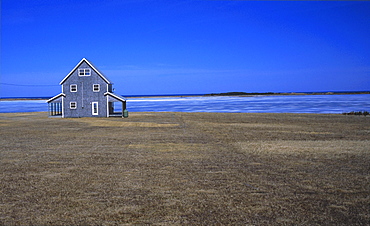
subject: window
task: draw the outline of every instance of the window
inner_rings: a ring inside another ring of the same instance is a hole
[[[77,85],[76,84],[72,84],[71,86],[70,84],[70,92],[77,92]]]
[[[79,76],[90,76],[91,74],[91,70],[88,68],[83,68],[85,69],[81,69],[77,70],[80,72],[78,72]]]
[[[92,115],[98,115],[98,102],[92,102]]]
[[[70,109],[76,109],[77,107],[77,103],[75,102],[70,102]]]
[[[100,90],[100,85],[98,84],[93,84],[93,91],[95,92],[99,92]]]

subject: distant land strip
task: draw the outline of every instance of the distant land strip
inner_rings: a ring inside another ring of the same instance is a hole
[[[370,94],[370,91],[344,91],[342,92],[265,92],[261,93],[257,92],[253,92],[249,93],[245,92],[235,92],[217,93],[206,94],[203,96],[242,96],[261,95],[334,95],[353,94]]]

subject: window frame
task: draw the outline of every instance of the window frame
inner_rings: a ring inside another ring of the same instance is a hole
[[[78,70],[78,75],[81,76],[91,76],[91,69],[89,68],[81,68],[79,69]]]
[[[99,115],[99,102],[92,102],[92,115]],[[95,103],[96,105],[96,112],[94,111],[95,109]]]
[[[100,92],[100,84],[93,84],[93,92]],[[95,86],[97,86],[97,90],[96,91]]]
[[[78,91],[77,84],[71,84],[70,87],[70,92],[76,92]],[[71,87],[75,87],[75,90],[76,91],[73,91],[74,89]]]
[[[70,109],[77,109],[77,102],[70,102]],[[73,105],[74,105],[74,106],[73,107]]]

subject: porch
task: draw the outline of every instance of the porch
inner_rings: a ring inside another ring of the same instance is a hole
[[[63,113],[63,109],[62,102],[63,97],[65,97],[65,94],[61,93],[53,97],[47,101],[48,105],[48,111],[49,117],[62,117]]]
[[[127,117],[125,113],[126,109],[126,102],[113,101],[109,101],[111,102],[108,102],[108,106],[109,110],[108,113],[108,117]]]
[[[60,102],[50,102],[52,103],[48,103],[48,107],[49,117],[62,117],[62,103]]]
[[[125,118],[128,117],[128,112],[126,108],[126,99],[119,95],[108,92],[107,93],[103,94],[107,96],[107,109],[108,107],[107,113],[107,117],[121,117]]]

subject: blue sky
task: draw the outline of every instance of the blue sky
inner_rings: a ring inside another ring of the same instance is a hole
[[[2,0],[1,17],[1,82],[0,97],[19,97],[52,96],[62,92],[59,83],[82,58],[87,58],[114,83],[116,92],[123,95],[190,94],[214,93],[235,91],[252,92],[298,92],[321,91],[359,91],[370,90],[370,1],[248,1],[196,0],[124,0],[62,0],[58,1],[40,0]]]

